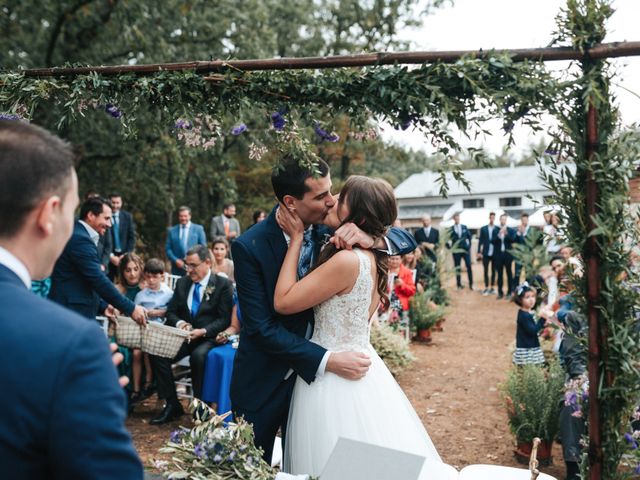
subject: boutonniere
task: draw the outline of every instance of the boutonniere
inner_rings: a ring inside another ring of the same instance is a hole
[[[210,296],[213,294],[215,290],[215,286],[214,285],[210,285],[205,289],[204,296],[205,301],[209,301],[210,300]]]

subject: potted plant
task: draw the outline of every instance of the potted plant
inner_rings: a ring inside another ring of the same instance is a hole
[[[418,293],[411,298],[410,303],[409,316],[412,330],[416,332],[416,339],[422,341],[427,342],[431,341],[431,329],[444,315],[444,308],[437,305],[431,300],[430,296],[425,293]]]
[[[542,441],[538,451],[538,457],[541,463],[549,463],[551,459],[551,449],[552,443],[558,431],[559,419],[564,383],[564,374],[557,361],[550,363],[549,369],[534,365],[515,366],[509,371],[507,380],[502,389],[509,420],[510,431],[516,437],[517,447],[514,451],[517,458],[524,463],[528,463],[534,437],[539,437]]]

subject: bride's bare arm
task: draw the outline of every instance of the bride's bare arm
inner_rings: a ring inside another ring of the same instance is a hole
[[[304,227],[298,217],[281,206],[278,212],[277,218],[281,227],[291,238],[290,245],[281,268],[274,294],[274,307],[277,312],[283,314],[291,314],[303,311],[321,303],[336,294],[350,290],[357,278],[359,266],[359,260],[356,254],[348,251],[340,251],[328,261],[308,274],[301,280],[297,281],[297,266],[303,239]]]

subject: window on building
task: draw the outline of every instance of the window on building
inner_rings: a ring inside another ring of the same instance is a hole
[[[518,207],[522,205],[522,198],[520,197],[505,197],[499,199],[499,203],[500,207]]]
[[[484,208],[484,199],[465,199],[467,200],[463,200],[463,208]]]

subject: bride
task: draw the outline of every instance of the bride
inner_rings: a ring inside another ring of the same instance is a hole
[[[328,372],[309,385],[298,377],[293,393],[286,434],[284,470],[290,473],[320,475],[339,437],[344,437],[423,456],[427,459],[420,478],[440,478],[435,473],[445,467],[421,421],[403,392],[369,342],[370,321],[380,302],[389,304],[386,292],[387,272],[387,254],[374,250],[338,250],[330,243],[325,246],[315,268],[301,280],[297,280],[297,265],[303,240],[304,226],[298,216],[281,205],[277,213],[278,223],[291,240],[275,289],[274,307],[279,313],[290,314],[314,307],[315,325],[312,341],[331,351],[359,351],[371,356],[371,368],[361,380],[350,381]],[[338,200],[323,223],[334,229],[347,222],[352,222],[374,238],[382,237],[397,216],[397,206],[392,187],[384,180],[352,175],[344,185]]]

